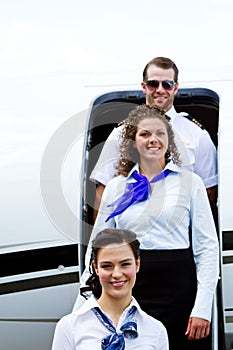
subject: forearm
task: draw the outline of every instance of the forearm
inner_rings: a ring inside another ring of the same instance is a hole
[[[101,184],[98,184],[96,188],[96,193],[94,205],[93,212],[93,219],[95,223],[95,221],[97,216],[101,201],[104,189],[105,189],[105,185]]]

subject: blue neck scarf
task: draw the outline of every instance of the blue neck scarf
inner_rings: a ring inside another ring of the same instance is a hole
[[[118,199],[109,205],[108,206],[108,207],[113,206],[117,206],[114,210],[108,217],[105,221],[106,222],[113,217],[120,214],[124,211],[131,205],[135,203],[147,200],[149,196],[150,192],[150,184],[163,179],[172,171],[168,169],[165,169],[165,170],[158,174],[149,182],[149,181],[146,176],[145,176],[141,174],[136,170],[132,173],[133,178],[137,181],[135,182],[129,183],[126,185],[126,189],[124,194],[123,194],[121,198]]]
[[[101,344],[101,349],[104,350],[124,350],[125,348],[125,342],[124,338],[133,339],[137,338],[138,337],[137,326],[136,322],[132,319],[137,309],[136,306],[132,306],[129,310],[126,316],[126,318],[127,322],[122,325],[118,334],[115,327],[109,318],[101,311],[99,307],[95,307],[92,309],[93,311],[96,315],[99,320],[103,323],[106,328],[112,332],[112,334],[102,339]]]

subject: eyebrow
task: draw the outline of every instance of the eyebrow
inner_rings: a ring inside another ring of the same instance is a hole
[[[150,132],[151,134],[151,130],[143,129],[138,129],[139,132]],[[156,130],[157,131],[162,131],[166,130],[166,129],[165,125],[164,127],[162,127]]]
[[[125,259],[124,259],[118,262],[120,262],[120,263],[129,261],[133,261],[135,259],[131,258],[127,258]],[[112,263],[112,261],[102,260],[104,261],[100,261],[99,263]]]

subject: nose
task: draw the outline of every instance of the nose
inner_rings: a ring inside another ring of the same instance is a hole
[[[115,266],[113,270],[112,275],[114,278],[118,278],[121,277],[122,273],[122,271],[120,267],[119,266]]]
[[[156,91],[160,91],[158,92],[163,91],[164,91],[164,89],[161,81],[160,80],[159,85],[156,89]]]
[[[155,134],[151,134],[149,139],[149,143],[152,143],[153,144],[158,142],[158,139],[156,135]]]

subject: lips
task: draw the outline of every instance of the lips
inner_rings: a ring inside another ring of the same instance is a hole
[[[154,98],[156,101],[157,102],[164,102],[165,99],[166,101],[167,97],[165,96],[154,96]]]
[[[126,281],[121,281],[117,282],[111,282],[112,286],[115,287],[119,288],[124,286],[126,283]]]

